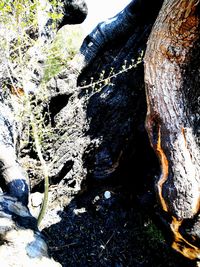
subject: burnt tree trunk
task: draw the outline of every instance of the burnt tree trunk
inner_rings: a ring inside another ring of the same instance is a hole
[[[66,70],[50,81],[48,86],[49,98],[49,110],[51,114],[52,127],[59,128],[60,137],[51,144],[48,152],[51,156],[50,160],[55,159],[50,168],[50,195],[52,186],[58,186],[59,191],[52,190],[53,200],[61,198],[64,204],[68,201],[67,194],[79,192],[84,180],[94,180],[103,181],[107,179],[116,179],[122,175],[130,180],[133,172],[136,176],[145,177],[149,170],[145,169],[141,176],[141,169],[138,162],[149,163],[152,155],[147,154],[145,149],[149,151],[147,136],[144,127],[144,123],[146,112],[146,107],[143,74],[144,73],[141,55],[141,51],[145,50],[148,37],[161,5],[162,1],[156,0],[154,9],[149,12],[143,1],[134,1],[117,15],[115,19],[100,23],[84,41],[80,53],[66,69]],[[55,210],[55,201],[51,201],[49,210]],[[32,187],[38,188],[35,179],[33,179]],[[144,183],[137,183],[144,187]],[[76,83],[78,75],[78,86]],[[137,154],[141,151],[141,155]]]
[[[126,8],[113,19],[100,23],[84,41],[79,57],[78,68],[76,60],[49,83],[49,107],[52,127],[59,130],[59,138],[49,142],[48,156],[49,162],[53,160],[54,164],[50,165],[50,201],[48,213],[54,212],[62,201],[62,206],[67,205],[69,194],[76,194],[80,191],[84,180],[102,180],[129,177],[125,182],[138,193],[138,183],[140,189],[148,186],[146,181],[152,180],[150,192],[154,190],[152,184],[156,185],[158,200],[162,209],[161,215],[166,220],[173,235],[173,247],[185,256],[194,260],[199,259],[200,222],[199,215],[199,160],[199,62],[199,1],[165,1],[158,16],[163,1],[157,0],[153,3],[143,0],[133,0]],[[159,159],[162,173],[159,179],[155,181],[155,174],[160,171],[149,144],[144,127],[147,110],[146,127],[151,144]],[[42,175],[36,184],[36,179],[32,179],[32,190],[37,191],[41,186]],[[145,72],[142,62],[135,64],[141,55],[141,51],[145,51]],[[145,83],[146,90],[147,102],[145,96]],[[33,173],[34,177],[40,175]],[[75,80],[78,79],[78,87]]]
[[[148,132],[150,141],[160,161],[162,175],[156,183],[158,198],[163,210],[171,217],[171,229],[174,235],[174,240],[173,247],[187,257],[191,259],[200,259],[199,239],[200,219],[199,215],[200,205],[200,161],[199,138],[199,99],[200,95],[199,58],[200,37],[199,21],[200,17],[199,8],[199,1],[172,0],[170,1],[165,1],[153,28],[149,38],[145,58],[145,78],[147,101],[148,108],[146,120],[146,128]]]

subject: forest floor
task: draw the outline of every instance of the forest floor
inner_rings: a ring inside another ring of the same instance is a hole
[[[170,248],[165,239],[159,227],[155,223],[155,219],[151,216],[152,208],[143,208],[132,194],[120,185],[113,186],[103,184],[89,187],[85,192],[73,198],[69,205],[59,214],[61,221],[42,230],[47,239],[50,255],[64,267],[85,267],[89,266],[102,267],[181,267],[192,267],[193,263],[185,259]]]

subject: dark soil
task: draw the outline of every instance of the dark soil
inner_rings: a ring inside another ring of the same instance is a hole
[[[148,198],[146,200],[145,209],[141,204],[131,193],[125,190],[122,186],[99,185],[96,187],[92,187],[80,195],[75,197],[64,211],[60,213],[61,220],[60,222],[44,229],[43,232],[47,238],[51,256],[57,261],[61,263],[63,267],[71,266],[84,267],[90,266],[115,267],[177,267],[193,267],[193,262],[187,260],[172,250],[169,244],[164,237],[160,227],[156,222],[155,216],[152,216],[154,208],[147,204]],[[109,197],[110,192],[110,198],[106,198],[105,196]]]

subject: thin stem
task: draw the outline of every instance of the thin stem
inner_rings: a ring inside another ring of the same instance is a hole
[[[31,116],[31,122],[33,135],[36,149],[42,168],[42,169],[44,176],[44,195],[42,205],[38,218],[38,226],[40,225],[43,218],[46,212],[48,204],[49,183],[49,179],[48,168],[46,162],[43,157],[41,149],[40,141],[39,140],[38,131],[35,120],[35,119],[32,113]]]

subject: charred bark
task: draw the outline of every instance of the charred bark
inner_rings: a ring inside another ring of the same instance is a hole
[[[155,151],[160,161],[162,175],[156,183],[158,198],[163,210],[171,219],[170,225],[174,236],[174,240],[173,247],[185,256],[192,259],[200,259],[199,237],[200,217],[199,219],[200,194],[200,161],[199,138],[199,105],[198,100],[200,95],[199,86],[200,81],[199,72],[199,65],[197,58],[199,59],[199,21],[200,17],[199,8],[199,1],[165,1],[153,28],[149,38],[145,58],[145,78],[148,112],[147,110],[146,126],[151,144]],[[185,222],[186,220],[194,230],[187,228]],[[188,232],[191,235],[188,241]]]
[[[67,203],[69,194],[74,194],[80,191],[85,181],[93,181],[114,180],[122,175],[127,177],[127,183],[132,183],[135,191],[137,186],[131,181],[133,172],[142,183],[137,183],[140,188],[144,187],[144,179],[149,171],[144,168],[141,173],[140,163],[156,165],[157,163],[151,153],[144,126],[146,111],[146,106],[143,73],[144,73],[141,52],[145,50],[147,40],[156,17],[162,1],[156,1],[152,12],[147,12],[143,1],[133,1],[126,9],[108,22],[102,23],[96,27],[92,33],[85,39],[78,57],[79,61],[73,60],[66,70],[50,81],[48,86],[49,96],[49,104],[52,126],[59,130],[60,137],[49,145],[50,162],[54,159],[54,165],[50,164],[50,205],[49,210],[55,211],[56,202]],[[41,182],[36,186],[36,180],[32,179],[34,191],[41,189]],[[115,40],[111,39],[115,32]],[[78,87],[76,82],[78,76]],[[93,84],[90,83],[93,77]],[[59,190],[54,190],[55,186]],[[60,104],[63,99],[63,105]]]
[[[62,73],[49,82],[49,103],[52,125],[59,133],[59,138],[50,142],[46,156],[50,163],[54,162],[50,167],[50,203],[48,211],[56,213],[60,206],[68,205],[69,193],[76,194],[80,191],[83,181],[89,178],[95,180],[104,180],[110,178],[129,177],[128,184],[134,187],[139,183],[141,187],[146,187],[146,177],[153,178],[158,168],[149,148],[144,127],[147,104],[148,111],[146,121],[146,126],[150,141],[160,161],[162,175],[156,183],[158,200],[164,212],[163,216],[168,219],[171,230],[174,236],[173,247],[187,257],[191,259],[199,259],[199,134],[199,64],[199,1],[165,1],[149,39],[152,26],[163,1],[157,0],[153,5],[144,0],[134,0],[125,10],[107,22],[99,24],[85,40],[81,49],[79,66],[74,66],[75,61]],[[145,76],[147,103],[146,103],[144,83],[144,72],[142,61],[129,68],[141,55],[141,51],[145,51],[148,38],[149,40],[145,58]],[[36,191],[40,188],[41,192],[41,176],[39,185],[31,178],[32,187]],[[144,172],[138,166],[145,165]],[[78,87],[76,83],[78,76]],[[154,172],[152,165],[156,168]]]

